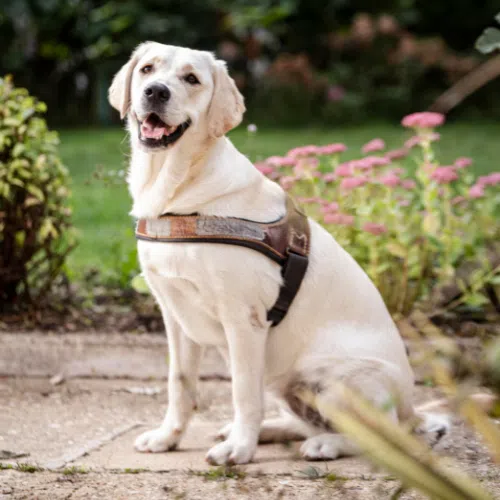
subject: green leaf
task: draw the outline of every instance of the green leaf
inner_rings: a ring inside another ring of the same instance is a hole
[[[141,275],[136,275],[131,281],[131,285],[133,289],[139,293],[145,294],[149,294],[150,293],[149,288],[143,276]]]
[[[40,200],[34,197],[31,196],[25,199],[24,206],[27,208],[31,206],[37,205],[43,202]]]
[[[475,46],[477,50],[484,54],[490,53],[500,48],[500,29],[490,27],[485,29],[481,35],[477,40]]]
[[[25,242],[26,235],[24,231],[17,231],[15,235],[15,239],[18,247],[22,247],[24,244],[24,240]]]
[[[406,258],[407,254],[407,250],[404,246],[397,242],[389,242],[386,246],[387,251],[392,255],[393,255],[400,258]]]
[[[475,293],[471,294],[468,294],[465,299],[465,303],[470,306],[473,307],[479,307],[488,303],[489,303],[489,300],[483,295],[479,293]]]
[[[36,186],[32,184],[28,184],[30,185],[26,186],[27,191],[41,201],[44,201],[45,197],[44,194],[41,189]]]
[[[13,178],[14,179],[9,179],[9,181],[11,185],[15,185],[22,188],[23,186],[24,188],[24,183],[21,179]]]
[[[429,234],[434,235],[438,232],[439,228],[439,221],[436,215],[429,213],[424,218],[422,225],[424,232]]]
[[[18,142],[18,144],[17,142],[12,150],[12,156],[15,157],[19,157],[25,150],[25,145],[22,143]]]
[[[49,236],[53,238],[57,238],[58,234],[57,230],[56,229],[53,224],[52,220],[50,218],[46,218],[42,224],[38,233],[41,240],[41,241],[45,241]]]
[[[488,280],[489,282],[490,283],[494,285],[500,285],[500,275],[495,275],[497,276],[494,276]]]

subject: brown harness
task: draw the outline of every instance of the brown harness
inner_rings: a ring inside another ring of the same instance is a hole
[[[139,219],[136,228],[136,239],[169,243],[199,242],[204,243],[218,243],[242,246],[258,251],[282,266],[283,281],[276,303],[268,312],[267,319],[272,322],[272,326],[278,325],[285,316],[299,289],[307,268],[310,245],[310,233],[308,220],[288,195],[286,201],[286,215],[277,221],[269,223],[262,223],[239,218],[210,216],[165,214],[156,219]]]

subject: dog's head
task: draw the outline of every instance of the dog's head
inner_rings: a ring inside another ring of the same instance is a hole
[[[122,118],[128,115],[131,131],[136,134],[141,145],[147,149],[167,148],[177,143],[189,129],[208,137],[220,137],[240,123],[245,109],[243,99],[234,82],[229,76],[224,62],[216,60],[211,53],[166,45],[152,42],[147,42],[140,45],[134,52],[129,60],[116,75],[109,90],[109,100],[112,106],[120,112]]]

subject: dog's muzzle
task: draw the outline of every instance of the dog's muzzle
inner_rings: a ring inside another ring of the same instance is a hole
[[[143,121],[139,121],[139,128],[138,132],[141,143],[150,148],[165,148],[173,144],[179,140],[191,124],[191,120],[189,119],[179,125],[175,126],[169,125],[162,120],[158,114],[151,112]]]

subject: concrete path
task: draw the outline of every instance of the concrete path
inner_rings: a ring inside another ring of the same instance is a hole
[[[318,498],[367,499],[390,499],[400,483],[384,471],[377,470],[361,457],[322,463],[307,463],[298,456],[299,444],[259,446],[254,463],[238,468],[225,477],[221,470],[208,465],[203,459],[217,430],[232,417],[230,383],[221,379],[225,372],[215,355],[209,354],[204,370],[206,380],[200,382],[200,407],[178,451],[158,454],[141,454],[134,451],[132,445],[135,437],[144,430],[157,426],[163,417],[167,402],[166,381],[161,379],[103,378],[97,370],[89,374],[95,378],[56,378],[51,382],[49,377],[5,376],[0,378],[0,470],[0,499],[153,499],[283,498],[312,499]],[[491,463],[485,448],[471,430],[457,420],[450,437],[444,437],[437,450],[458,460],[461,468],[479,478],[485,487],[500,496],[500,469]],[[108,348],[118,349],[119,339],[107,343],[75,341],[75,337],[68,344],[92,346],[60,351],[59,365],[46,365],[46,375],[55,375],[54,371],[67,372],[78,361],[81,373],[90,373],[82,359],[90,359],[98,352],[106,367]],[[143,338],[139,351],[144,360],[160,348],[153,342],[148,348]],[[435,391],[419,386],[416,391],[421,402],[435,397]],[[0,367],[14,364],[0,347]],[[124,349],[120,366],[126,366],[128,348],[123,348],[123,340],[120,349]],[[10,340],[9,355],[13,356],[16,340]],[[424,498],[410,492],[399,498]],[[269,416],[276,412],[271,402],[266,409]],[[25,361],[36,368],[36,358]],[[0,335],[0,344],[6,339]],[[57,351],[58,343],[51,345]]]

